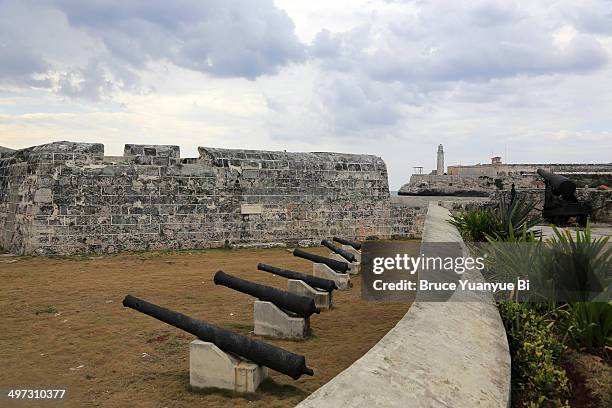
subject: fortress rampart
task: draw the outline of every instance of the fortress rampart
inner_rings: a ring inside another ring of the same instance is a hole
[[[386,164],[377,156],[334,153],[296,153],[199,147],[199,158],[181,158],[178,146],[154,145],[125,145],[124,156],[104,156],[103,144],[57,142],[25,149],[0,153],[0,247],[17,254],[70,254],[88,252],[112,252],[126,250],[205,248],[228,246],[253,246],[289,243],[307,245],[336,234],[361,239],[374,236],[381,238],[420,236],[426,209],[390,203]]]
[[[493,176],[487,175],[435,175],[413,174],[409,182],[401,187],[398,193],[400,195],[424,195],[428,196],[443,195],[474,196],[480,196],[485,197],[496,191],[509,190],[514,183],[516,189],[544,189],[545,184],[543,179],[536,172],[530,173],[512,173],[505,175],[497,175]],[[552,168],[557,168],[556,173],[564,175],[572,180],[580,188],[596,188],[601,185],[612,185],[612,170],[608,169],[608,165],[591,165],[591,171],[560,171],[558,165],[545,166],[539,167],[548,170]],[[589,165],[584,165],[580,169],[585,169]]]

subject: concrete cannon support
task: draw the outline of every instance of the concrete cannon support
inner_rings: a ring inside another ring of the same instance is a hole
[[[347,290],[351,287],[350,278],[349,274],[338,273],[330,268],[326,265],[321,263],[313,263],[313,275],[319,277],[331,280],[335,282],[338,290]]]
[[[353,254],[356,258],[356,262],[360,263],[361,261],[361,251],[356,249],[349,245],[341,245],[341,249],[342,249]]]
[[[258,300],[254,302],[254,333],[258,335],[276,338],[289,339],[304,339],[310,332],[309,318],[296,317],[292,317],[272,303]]]
[[[288,291],[295,294],[311,298],[315,300],[315,306],[320,309],[331,309],[332,305],[332,292],[321,291],[311,287],[303,281],[292,279],[288,279]]]
[[[348,274],[352,275],[357,275],[360,273],[360,269],[361,267],[360,262],[349,262],[344,258],[340,255],[332,252],[328,255],[328,258],[334,259],[343,262],[347,263],[349,266]]]
[[[268,377],[268,368],[264,367],[241,358],[224,352],[212,343],[199,340],[195,340],[190,343],[190,386],[197,388],[217,388],[231,390],[237,392],[255,392],[262,381]]]

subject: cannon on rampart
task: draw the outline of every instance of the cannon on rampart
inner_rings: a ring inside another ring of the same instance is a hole
[[[565,226],[571,217],[575,217],[577,222],[581,226],[586,226],[587,221],[592,212],[592,207],[591,203],[585,202],[580,202],[575,195],[576,185],[568,178],[562,175],[549,172],[539,168],[537,172],[545,181],[545,197],[544,206],[542,210],[542,217],[546,220],[558,226]]]

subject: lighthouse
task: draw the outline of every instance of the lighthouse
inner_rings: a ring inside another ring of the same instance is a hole
[[[436,174],[439,175],[444,175],[444,155],[443,146],[441,143],[438,147],[437,156],[437,167]]]

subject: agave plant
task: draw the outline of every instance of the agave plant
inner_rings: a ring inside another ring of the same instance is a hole
[[[570,305],[570,313],[566,335],[575,346],[592,350],[605,354],[607,350],[612,349],[612,301],[608,302],[577,302]]]
[[[588,222],[586,228],[576,232],[575,237],[569,231],[553,228],[554,237],[545,242],[538,240],[532,232],[527,231],[527,223],[520,234],[516,235],[513,226],[509,227],[506,237],[502,241],[499,235],[487,237],[489,244],[484,247],[488,252],[487,268],[483,273],[488,279],[496,281],[510,281],[520,277],[530,279],[531,289],[529,296],[521,299],[539,302],[539,306],[561,318],[566,336],[575,346],[601,352],[612,347],[612,302],[608,299],[612,298],[612,248],[609,244],[609,237],[593,238],[591,234],[591,226]],[[515,293],[510,299],[519,300]],[[544,302],[549,305],[546,309]],[[557,307],[559,301],[561,306]]]
[[[453,215],[451,217],[450,223],[457,227],[466,241],[477,242],[487,242],[487,235],[501,241],[520,236],[525,228],[528,232],[541,221],[541,217],[531,215],[535,205],[524,196],[517,196],[513,201],[507,202],[505,198],[501,197],[497,207],[493,209],[485,208]],[[540,232],[535,232],[536,238]]]
[[[612,281],[612,247],[608,245],[609,237],[592,238],[590,222],[583,231],[577,230],[575,239],[569,230],[563,230],[553,227],[555,236],[548,241],[548,250],[545,254],[545,269],[541,271],[547,278],[554,281],[558,288],[558,294],[569,300],[578,301],[607,301],[612,295],[611,285]],[[563,291],[569,291],[569,293],[560,293]]]
[[[477,250],[476,254],[486,259],[485,264],[486,268],[482,271],[487,281],[500,282],[508,282],[515,281],[519,278],[528,278],[532,271],[540,262],[543,244],[540,237],[534,232],[527,229],[527,224],[523,224],[523,229],[518,234],[515,230],[512,224],[509,224],[506,236],[503,239],[498,232],[495,236],[485,235],[488,243],[482,246]],[[510,299],[519,300],[517,291],[510,294]]]
[[[449,222],[459,230],[465,240],[471,242],[482,242],[486,241],[486,236],[494,234],[499,230],[499,226],[495,217],[492,211],[488,209],[480,209],[453,215],[452,216]]]
[[[502,196],[494,213],[499,230],[490,235],[495,235],[503,240],[512,236],[520,236],[523,230],[530,230],[541,222],[541,217],[531,215],[536,205],[524,196],[519,195],[508,204],[504,196]]]

